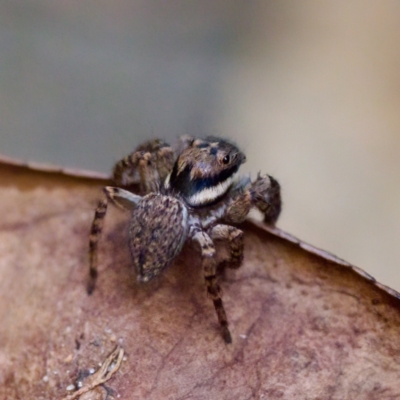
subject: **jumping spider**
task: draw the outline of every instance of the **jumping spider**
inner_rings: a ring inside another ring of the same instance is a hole
[[[271,224],[275,223],[281,211],[280,186],[276,180],[268,175],[260,176],[252,183],[248,177],[237,177],[238,168],[245,160],[245,155],[234,145],[227,140],[211,137],[202,140],[185,136],[181,138],[175,149],[158,139],[147,142],[140,146],[131,154],[116,164],[113,171],[113,181],[117,187],[104,187],[105,197],[98,203],[91,229],[90,240],[90,280],[87,292],[92,293],[97,276],[97,248],[109,199],[118,206],[131,211],[131,220],[129,226],[129,246],[133,263],[138,274],[138,281],[146,282],[159,275],[180,252],[185,242],[189,239],[199,244],[207,291],[213,302],[225,342],[230,344],[232,340],[216,276],[217,269],[214,240],[223,239],[228,241],[230,252],[230,259],[226,266],[233,268],[239,268],[243,259],[243,231],[229,224],[237,224],[243,222],[252,207],[258,208],[264,215],[264,221]],[[140,196],[128,189],[133,184],[140,184]]]

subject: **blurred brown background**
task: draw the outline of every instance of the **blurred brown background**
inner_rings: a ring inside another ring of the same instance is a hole
[[[194,2],[181,1],[99,0],[56,2],[52,0],[0,2],[0,153],[22,159],[109,172],[113,163],[145,139],[158,136],[172,141],[181,134],[226,136],[236,140],[249,157],[243,171],[265,171],[278,178],[283,186],[284,210],[279,226],[313,244],[328,250],[365,269],[382,282],[400,291],[400,22],[400,1],[379,2],[366,0],[320,2],[316,0],[297,2],[210,1]]]

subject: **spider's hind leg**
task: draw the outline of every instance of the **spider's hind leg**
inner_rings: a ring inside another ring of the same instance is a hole
[[[228,322],[221,296],[221,291],[217,281],[216,272],[215,248],[212,240],[204,231],[198,231],[193,235],[192,239],[200,245],[201,250],[203,270],[208,294],[212,300],[215,308],[220,326],[222,335],[226,343],[231,343],[232,341],[231,335],[228,326]]]
[[[141,198],[141,197],[123,189],[112,187],[106,187],[103,189],[104,193],[104,197],[100,200],[96,209],[90,232],[89,243],[89,280],[87,288],[88,294],[91,294],[94,290],[98,274],[97,268],[98,260],[98,243],[102,232],[105,216],[107,211],[109,199],[116,205],[121,208],[129,210],[133,209]]]
[[[157,191],[161,182],[163,182],[168,174],[172,169],[175,158],[175,153],[173,148],[161,139],[155,139],[146,142],[136,148],[136,150],[115,164],[113,171],[113,180],[115,185],[126,187],[139,184],[141,194],[145,194]]]

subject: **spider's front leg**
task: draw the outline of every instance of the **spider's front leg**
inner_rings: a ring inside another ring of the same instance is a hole
[[[257,179],[251,183],[250,187],[244,190],[239,190],[239,193],[234,199],[228,208],[227,212],[224,219],[232,223],[240,223],[244,221],[253,206],[257,207],[264,215],[264,222],[268,224],[275,224],[280,214],[282,205],[279,182],[269,175],[262,176],[258,174]]]
[[[232,341],[231,335],[228,326],[228,321],[221,297],[221,291],[217,281],[216,272],[215,247],[209,235],[202,231],[198,230],[193,234],[192,239],[200,245],[203,269],[208,294],[212,300],[216,311],[221,329],[222,336],[226,343],[231,343]]]
[[[243,232],[239,229],[235,227],[228,225],[223,224],[219,224],[214,226],[211,230],[210,235],[213,240],[227,240],[229,245],[230,253],[230,258],[228,261],[224,261],[221,265],[222,269],[223,268],[227,267],[236,269],[240,267],[242,263],[243,259],[244,244],[243,239]]]
[[[256,181],[252,183],[250,190],[254,204],[264,215],[264,222],[268,224],[274,225],[278,219],[281,212],[282,204],[280,188],[279,182],[270,175],[262,176],[258,174]]]
[[[112,187],[106,187],[103,189],[104,193],[104,197],[100,200],[96,209],[90,232],[89,243],[89,280],[87,288],[88,295],[92,293],[94,289],[98,273],[97,269],[98,259],[98,243],[102,232],[104,221],[108,206],[109,200],[119,207],[126,210],[132,210],[139,201],[141,197],[123,189]]]

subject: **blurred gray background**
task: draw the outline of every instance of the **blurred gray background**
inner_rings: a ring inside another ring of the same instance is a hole
[[[279,179],[283,187],[284,209],[279,226],[306,241],[328,250],[365,269],[382,282],[400,290],[400,10],[398,0],[380,2],[367,0],[303,1],[171,1],[134,0],[8,1],[0,2],[0,153],[21,159],[108,172],[113,164],[144,139],[162,137],[171,141],[185,133],[203,136],[209,134],[231,137],[245,150],[248,160],[243,171],[266,171]]]

